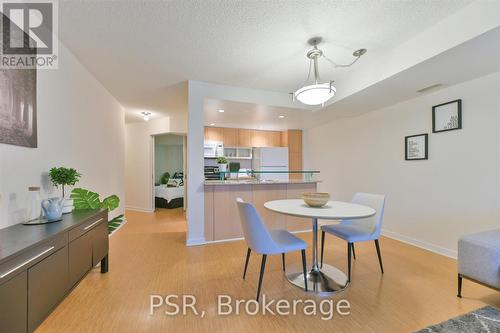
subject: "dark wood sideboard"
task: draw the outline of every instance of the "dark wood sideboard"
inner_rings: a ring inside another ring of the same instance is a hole
[[[27,226],[20,224],[14,225],[0,230],[0,333],[33,332],[53,310],[92,268],[101,262],[101,273],[106,273],[108,269],[108,255],[109,243],[107,221],[108,223],[108,210],[83,210],[64,215],[62,221],[44,225],[35,225]]]

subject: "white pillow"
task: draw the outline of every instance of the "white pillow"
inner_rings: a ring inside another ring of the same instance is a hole
[[[169,179],[167,183],[167,187],[178,187],[179,185],[178,181],[175,179]]]

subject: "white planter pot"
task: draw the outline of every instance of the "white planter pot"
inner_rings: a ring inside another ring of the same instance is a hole
[[[227,164],[217,164],[220,172],[223,173],[221,172],[226,172],[227,170]],[[223,179],[226,179],[228,175],[229,174],[224,173]]]
[[[73,199],[65,199],[63,203],[63,208],[62,210],[63,214],[71,213],[74,209],[74,204]]]

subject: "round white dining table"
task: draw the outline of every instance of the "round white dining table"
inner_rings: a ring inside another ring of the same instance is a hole
[[[330,294],[344,290],[349,284],[346,274],[339,269],[333,266],[325,264],[320,268],[318,264],[318,219],[331,220],[341,220],[365,218],[372,216],[377,212],[372,208],[358,204],[336,201],[330,201],[323,207],[317,208],[306,205],[302,199],[288,199],[284,200],[279,200],[269,201],[264,204],[265,208],[278,213],[297,217],[312,218],[313,245],[312,260],[312,268],[307,274],[308,290],[314,292],[321,294]],[[297,269],[287,274],[287,279],[293,284],[305,290],[304,279],[302,270]]]

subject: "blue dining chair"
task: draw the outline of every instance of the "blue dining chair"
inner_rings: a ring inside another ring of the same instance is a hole
[[[378,257],[380,268],[383,275],[384,272],[379,243],[378,240],[380,236],[382,222],[383,222],[385,199],[384,195],[361,193],[356,193],[351,202],[370,207],[376,210],[376,214],[368,218],[348,220],[342,220],[340,224],[326,225],[321,227],[322,234],[321,237],[321,267],[323,264],[323,260],[325,237],[325,232],[334,235],[346,241],[348,245],[347,249],[348,259],[348,281],[351,281],[351,253],[355,260],[354,243],[374,240]]]
[[[256,300],[259,300],[260,293],[267,256],[275,254],[282,254],[283,271],[285,271],[285,253],[300,250],[302,255],[302,262],[304,277],[305,289],[307,292],[307,282],[306,265],[305,250],[307,246],[306,242],[285,230],[268,230],[254,206],[249,203],[245,202],[240,198],[236,199],[245,240],[248,246],[243,275],[243,279],[245,279],[246,274],[251,251],[262,254],[259,282],[257,292]]]

